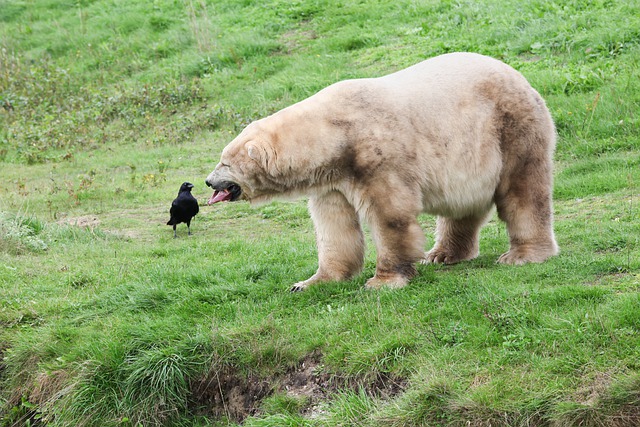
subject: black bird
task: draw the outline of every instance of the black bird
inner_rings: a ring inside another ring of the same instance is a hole
[[[188,234],[191,235],[190,226],[191,219],[199,212],[199,206],[197,200],[191,193],[191,191],[194,185],[188,182],[184,182],[180,187],[177,198],[172,203],[170,210],[171,219],[166,223],[173,226],[174,234],[174,238],[177,237],[176,230],[176,225],[180,223],[186,223],[188,228]]]

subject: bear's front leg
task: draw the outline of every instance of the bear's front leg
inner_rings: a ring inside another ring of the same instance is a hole
[[[417,213],[413,211],[402,211],[393,206],[386,205],[378,208],[374,207],[369,210],[371,214],[368,219],[376,246],[377,254],[376,272],[375,276],[368,280],[365,286],[369,289],[380,289],[381,287],[398,288],[404,287],[417,272],[415,266],[416,262],[424,257],[424,233],[416,219]]]
[[[317,272],[309,279],[296,283],[290,291],[301,291],[312,285],[323,282],[347,280],[360,272],[363,266],[365,245],[364,238],[357,213],[353,207],[347,200],[341,192],[333,191],[322,195],[310,198],[309,203],[310,213],[315,226],[319,263]]]

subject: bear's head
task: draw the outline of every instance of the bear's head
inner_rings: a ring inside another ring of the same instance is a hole
[[[271,139],[266,132],[260,130],[256,123],[252,123],[239,135],[224,148],[219,162],[206,180],[206,185],[215,190],[208,202],[210,204],[226,201],[246,200],[252,202],[265,201],[284,190],[275,178],[279,173],[278,166],[275,160],[279,157],[275,153]]]

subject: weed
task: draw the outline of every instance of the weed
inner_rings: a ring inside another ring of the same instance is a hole
[[[44,227],[42,222],[33,217],[15,217],[4,214],[0,216],[0,249],[4,252],[19,254],[25,251],[42,252],[48,250],[48,244],[40,237]]]
[[[189,18],[189,26],[196,43],[199,52],[203,53],[213,51],[213,42],[216,38],[210,27],[210,23],[211,21],[207,9],[207,4],[203,1],[195,2],[192,0],[184,0],[184,4]],[[163,25],[165,30],[168,26],[165,22]],[[156,20],[161,19],[156,16]]]

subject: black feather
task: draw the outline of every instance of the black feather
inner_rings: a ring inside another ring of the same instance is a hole
[[[174,238],[177,237],[176,230],[176,225],[182,223],[186,223],[188,228],[188,234],[191,235],[190,226],[191,220],[199,211],[199,206],[197,200],[191,193],[191,191],[194,186],[188,182],[184,182],[181,186],[177,196],[173,201],[170,210],[170,219],[167,223],[167,225],[172,225],[174,232]]]

